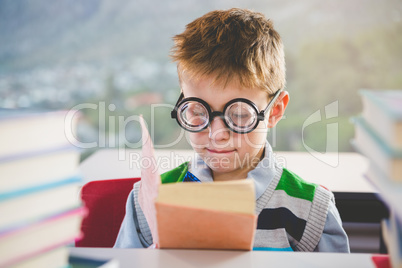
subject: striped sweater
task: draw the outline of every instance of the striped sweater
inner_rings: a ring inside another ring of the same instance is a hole
[[[254,241],[254,250],[293,251],[314,251],[322,235],[326,220],[329,204],[333,198],[333,194],[329,191],[322,187],[305,181],[287,169],[274,166],[276,167],[272,181],[256,201],[256,213],[258,216],[257,228]],[[186,181],[199,181],[189,170],[189,164],[186,162],[178,167],[161,175],[162,183],[168,183]],[[134,185],[134,204],[139,228],[144,240],[149,244],[152,244],[152,237],[144,215],[141,210],[137,199],[139,187],[139,182]]]

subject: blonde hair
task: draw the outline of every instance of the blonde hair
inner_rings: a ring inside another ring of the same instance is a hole
[[[178,64],[179,78],[182,72],[189,73],[191,77],[199,77],[213,75],[216,81],[223,82],[225,86],[233,79],[238,79],[241,86],[248,88],[258,88],[266,91],[270,95],[285,86],[285,63],[283,45],[279,34],[273,27],[273,23],[262,14],[244,9],[233,8],[228,10],[218,10],[210,12],[188,24],[184,32],[173,37],[174,42],[171,57]]]

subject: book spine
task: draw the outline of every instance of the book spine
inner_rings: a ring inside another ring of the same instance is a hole
[[[36,185],[29,188],[24,188],[7,192],[0,192],[0,202],[13,198],[17,198],[21,196],[40,191],[44,191],[50,189],[62,186],[67,184],[78,183],[82,182],[82,178],[78,175],[71,177],[57,181],[52,182],[40,185]]]

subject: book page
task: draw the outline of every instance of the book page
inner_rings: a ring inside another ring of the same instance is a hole
[[[155,202],[158,195],[158,188],[161,183],[161,179],[156,166],[155,155],[153,146],[151,138],[142,115],[140,115],[140,121],[142,132],[142,158],[147,158],[150,164],[147,168],[141,167],[141,184],[139,192],[139,202],[142,210],[145,216],[151,232],[153,239],[153,243],[157,245],[159,240],[158,237],[156,217]]]
[[[255,209],[255,201],[254,184],[251,179],[246,179],[244,180],[239,180],[220,182],[203,183],[189,182],[174,184],[165,184],[160,186],[158,196],[156,202],[161,203],[191,207],[205,209],[240,213],[253,214]]]

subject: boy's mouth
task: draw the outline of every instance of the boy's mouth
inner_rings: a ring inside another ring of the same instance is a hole
[[[220,154],[227,154],[231,153],[235,151],[235,149],[229,150],[221,150],[209,148],[207,148],[207,150],[209,153]]]

